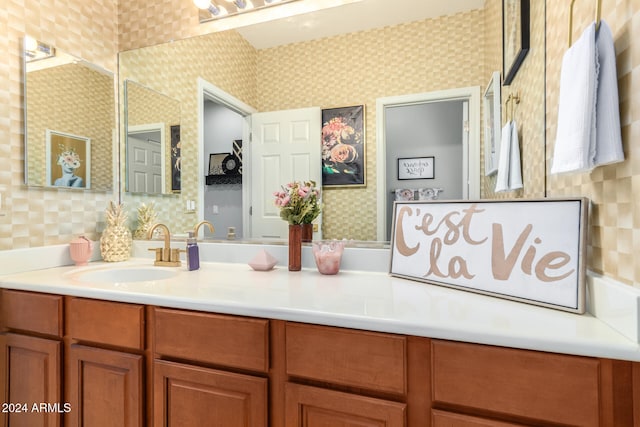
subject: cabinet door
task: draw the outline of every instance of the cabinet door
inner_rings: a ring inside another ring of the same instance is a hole
[[[3,407],[2,425],[8,425],[15,427],[47,426],[49,427],[61,425],[61,413],[64,409],[64,404],[61,400],[61,343],[57,341],[14,334],[0,335],[0,343],[2,347],[2,354],[0,371],[6,375],[7,384],[2,386],[1,402],[10,406]]]
[[[405,404],[329,390],[289,383],[285,387],[286,427],[315,427],[338,426],[379,427],[400,427],[405,426],[405,416],[406,408]]]
[[[179,427],[205,426],[212,427],[267,427],[267,379],[205,368],[164,361],[155,361],[154,366],[154,426]]]
[[[77,345],[71,345],[68,353],[66,383],[67,400],[71,405],[72,409],[70,413],[65,416],[66,426],[115,426],[130,427],[143,425],[143,407],[142,392],[143,380],[142,376],[143,362],[143,356]]]

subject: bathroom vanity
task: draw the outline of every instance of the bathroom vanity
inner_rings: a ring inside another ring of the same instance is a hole
[[[2,361],[4,384],[2,402],[27,405],[21,414],[15,405],[3,413],[3,424],[29,421],[27,425],[149,425],[302,426],[350,425],[371,426],[634,426],[640,422],[640,350],[637,344],[589,314],[578,315],[391,277],[382,272],[342,271],[337,276],[324,276],[309,267],[291,274],[283,266],[267,272],[252,271],[246,264],[204,262],[198,272],[152,266],[152,259],[142,258],[123,263],[92,262],[86,267],[67,266],[0,276],[2,312]],[[129,270],[137,282],[109,281],[110,273]],[[48,411],[33,411],[33,404],[49,403]],[[145,280],[145,274],[154,274],[154,280]]]

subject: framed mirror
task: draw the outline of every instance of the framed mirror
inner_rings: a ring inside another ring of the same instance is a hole
[[[489,176],[497,173],[498,162],[498,158],[500,150],[501,132],[501,95],[500,72],[494,71],[483,95],[484,123],[485,159],[485,176]]]
[[[25,140],[25,183],[30,186],[100,191],[109,191],[113,189],[115,141],[116,136],[114,74],[58,49],[51,45],[27,36],[23,41]]]
[[[124,80],[124,89],[125,144],[126,148],[125,188],[127,192],[153,194],[179,193],[181,186],[180,103],[164,94],[131,80]]]

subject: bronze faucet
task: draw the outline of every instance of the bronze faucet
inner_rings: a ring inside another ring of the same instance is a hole
[[[194,230],[194,236],[197,240],[199,229],[202,225],[207,225],[211,233],[214,233],[214,228],[212,224],[208,221],[204,220],[195,225]]]
[[[155,251],[155,256],[156,254],[154,265],[159,266],[180,267],[181,263],[179,255],[181,251],[178,249],[172,249],[170,246],[170,232],[167,226],[161,223],[155,223],[149,230],[148,235],[148,239],[151,239],[156,228],[161,227],[164,229],[164,248],[150,248],[149,251]]]

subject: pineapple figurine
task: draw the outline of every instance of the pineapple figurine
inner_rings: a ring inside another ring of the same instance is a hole
[[[152,202],[148,204],[142,203],[137,210],[138,214],[138,225],[134,233],[133,238],[136,239],[147,239],[149,230],[153,224],[157,223],[157,215],[155,211],[154,203]]]
[[[127,214],[124,210],[122,204],[117,204],[111,201],[106,213],[106,218],[107,226],[103,232],[100,241],[100,249],[103,260],[109,262],[124,261],[130,258],[132,243],[132,237],[131,232],[126,224]]]

